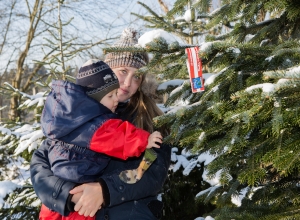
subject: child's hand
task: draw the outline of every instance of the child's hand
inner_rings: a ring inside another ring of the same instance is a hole
[[[156,131],[154,131],[148,138],[148,146],[147,144],[146,148],[150,148],[154,147],[156,148],[160,148],[159,142],[161,145],[163,137],[162,136],[160,132]]]

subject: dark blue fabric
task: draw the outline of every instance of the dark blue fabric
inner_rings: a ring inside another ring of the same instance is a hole
[[[156,199],[155,197],[149,197],[143,200],[126,202],[119,205],[108,208],[103,208],[99,210],[96,216],[96,220],[103,220],[107,219],[112,220],[156,220],[159,218],[156,218],[147,206],[147,204]]]
[[[115,160],[110,162],[104,173],[101,178],[107,185],[110,196],[110,203],[105,205],[110,207],[114,206],[126,201],[138,200],[144,198],[148,196],[155,196],[159,193],[163,186],[165,180],[167,176],[168,170],[170,164],[171,150],[171,146],[162,143],[161,148],[157,149],[157,148],[153,149],[157,152],[157,158],[149,168],[144,174],[142,178],[137,183],[133,184],[127,184],[122,181],[119,177],[119,175],[122,170],[133,169],[137,168],[140,163],[142,156],[138,158],[131,158],[126,161],[120,161]]]
[[[67,81],[57,80],[52,81],[52,88],[46,100],[41,119],[42,129],[45,136],[52,139],[57,139],[83,147],[89,147],[92,136],[97,129],[107,120],[111,118],[118,118],[118,116],[110,111],[110,110],[95,100],[86,95],[85,88]]]
[[[49,148],[49,161],[51,165],[51,169],[56,176],[66,180],[72,181],[78,183],[92,182],[96,181],[103,172],[105,168],[110,160],[109,157],[92,151],[86,148],[71,144],[66,143],[61,141],[51,141],[51,145]]]
[[[144,220],[149,219],[158,219],[150,213],[148,205],[151,201],[156,200],[156,196],[160,191],[165,181],[170,163],[171,147],[167,145],[162,145],[160,149],[155,149],[157,153],[157,158],[145,173],[140,181],[134,184],[126,184],[118,178],[120,171],[128,169],[136,168],[142,159],[142,156],[124,161],[116,159],[112,159],[109,163],[102,176],[102,177],[109,189],[110,199],[111,202],[106,207],[99,210],[96,216],[96,220],[101,220],[108,219],[104,216],[108,216],[110,220],[117,220],[130,219],[135,220],[142,219]],[[46,206],[53,210],[58,212],[63,215],[68,215],[69,211],[66,206],[70,190],[75,186],[75,183],[63,180],[53,175],[50,169],[50,165],[47,158],[50,145],[49,141],[45,140],[42,144],[33,154],[30,167],[30,171],[32,184],[37,195]],[[141,215],[135,216],[134,212],[144,213],[145,218],[139,218]],[[122,215],[117,214],[122,212]]]
[[[41,121],[42,128],[45,136],[52,140],[49,150],[49,161],[53,172],[56,176],[73,182],[80,183],[95,181],[102,173],[103,170],[111,159],[103,154],[93,152],[89,150],[90,142],[95,131],[107,120],[113,118],[117,118],[117,115],[113,113],[107,108],[93,99],[87,96],[85,92],[85,88],[77,85],[70,82],[58,80],[52,81],[52,88],[46,100],[44,109],[42,114]]]
[[[99,175],[105,183],[108,189],[110,201],[105,208],[100,209],[97,213],[96,220],[100,220],[107,219],[106,216],[111,220],[120,220],[157,219],[150,211],[148,204],[155,200],[157,195],[160,191],[165,181],[170,163],[171,151],[171,146],[163,144],[160,149],[154,149],[157,153],[157,158],[144,174],[141,180],[134,184],[127,184],[120,180],[119,173],[124,170],[137,168],[144,155],[134,158],[130,158],[126,161],[112,158],[105,169],[103,174]],[[35,191],[38,196],[45,205],[51,209],[58,212],[63,215],[67,215],[69,211],[66,206],[70,190],[76,185],[73,183],[56,177],[50,170],[50,164],[48,160],[48,151],[51,145],[50,141],[44,141],[42,145],[33,153],[30,170],[32,183]],[[128,110],[125,103],[120,103],[117,110],[119,115],[124,116],[128,116]],[[57,128],[57,132],[59,130],[65,135],[55,134],[63,137],[67,135],[64,129]],[[68,125],[61,125],[67,128]],[[75,139],[74,143],[79,143]],[[74,144],[71,140],[70,144]]]
[[[66,207],[66,203],[69,195],[69,191],[74,188],[76,184],[72,182],[64,180],[60,178],[53,175],[50,164],[48,160],[48,150],[50,146],[50,140],[44,140],[41,145],[33,154],[31,161],[30,170],[30,174],[33,187],[38,197],[46,206],[52,210],[54,210],[62,215],[66,216],[69,214],[69,210]]]

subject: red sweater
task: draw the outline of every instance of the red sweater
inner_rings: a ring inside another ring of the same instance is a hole
[[[90,149],[94,151],[125,160],[129,157],[137,156],[136,157],[140,156],[142,152],[144,152],[148,143],[148,138],[150,133],[144,130],[140,129],[136,127],[128,121],[124,121],[117,119],[109,119],[95,132],[91,140]]]

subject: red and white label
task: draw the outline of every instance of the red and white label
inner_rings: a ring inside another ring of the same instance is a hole
[[[187,55],[188,59],[187,60],[187,68],[188,68],[191,85],[191,88],[193,93],[197,92],[204,91],[204,82],[202,74],[202,65],[201,61],[198,56],[199,47],[193,47],[191,48],[186,48],[185,51]]]

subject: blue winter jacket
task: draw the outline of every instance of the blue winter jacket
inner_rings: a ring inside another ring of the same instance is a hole
[[[57,139],[83,147],[89,147],[90,141],[95,131],[107,120],[113,118],[118,118],[118,116],[94,99],[86,95],[85,88],[70,82],[61,80],[53,80],[51,86],[52,88],[46,100],[41,119],[43,133],[44,133],[46,137],[53,139]]]
[[[161,203],[155,198],[160,191],[167,176],[168,169],[170,164],[170,155],[171,147],[163,144],[160,149],[154,149],[157,153],[157,158],[143,176],[141,180],[134,184],[125,184],[119,177],[119,173],[124,170],[137,168],[143,156],[136,158],[131,158],[127,160],[111,159],[103,173],[98,179],[102,186],[104,198],[104,207],[97,212],[96,219],[110,219],[114,220],[129,219],[158,219],[161,214]],[[75,185],[75,183],[67,181],[55,176],[51,170],[51,166],[48,159],[49,149],[51,145],[51,140],[47,139],[41,145],[34,153],[32,157],[30,170],[32,183],[35,191],[38,196],[45,205],[51,209],[58,212],[63,215],[67,215],[71,211],[69,198],[69,192]],[[53,138],[67,138],[63,140],[70,144],[74,144],[80,146],[86,146],[87,142],[85,142],[84,131],[81,132],[83,138],[69,136],[65,129],[70,126],[73,130],[76,125],[76,121],[71,125],[62,124],[57,129],[59,136],[53,136]],[[76,108],[82,115],[87,114],[91,114],[91,121],[96,114],[97,116],[97,111],[89,113],[89,109],[84,108],[86,102],[83,99],[82,108]],[[118,111],[121,116],[128,114],[124,110],[124,105],[120,104]],[[60,93],[60,98],[63,98]]]
[[[114,119],[118,117],[107,108],[98,102],[86,95],[85,88],[67,81],[57,80],[52,80],[51,91],[47,97],[41,119],[42,128],[44,135],[52,140],[48,151],[49,153],[48,157],[54,175],[67,180],[78,183],[82,183],[96,181],[103,172],[111,158],[103,154],[90,151],[89,147],[92,136],[99,127],[109,119]]]

